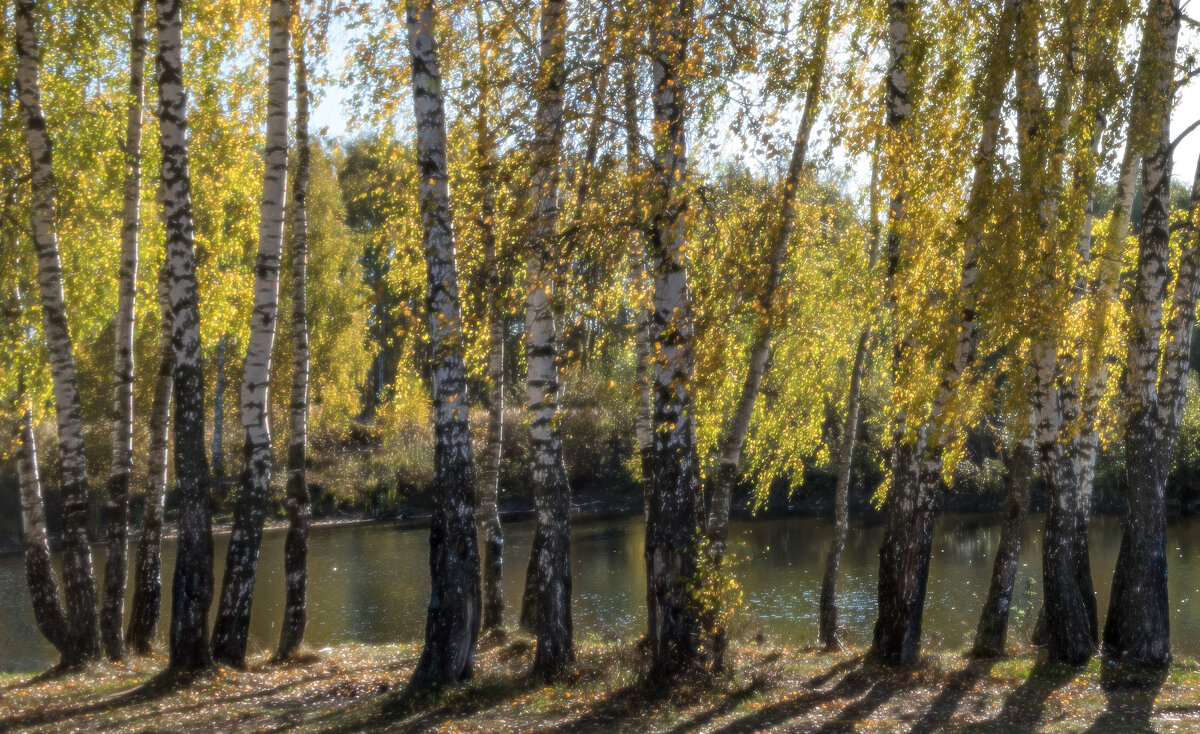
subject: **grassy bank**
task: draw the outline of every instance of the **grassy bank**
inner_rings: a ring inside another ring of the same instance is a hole
[[[400,692],[418,652],[412,645],[353,645],[323,650],[301,663],[280,667],[259,659],[247,671],[220,669],[181,686],[164,684],[155,677],[165,661],[152,658],[61,677],[16,675],[0,676],[0,731],[255,731],[283,729],[309,731],[532,731],[555,732],[626,731],[646,732],[855,731],[1193,731],[1200,727],[1200,665],[1193,661],[1179,661],[1164,675],[1128,675],[1096,660],[1082,670],[1047,669],[1028,654],[993,663],[964,660],[960,655],[929,655],[917,667],[896,671],[865,664],[857,651],[831,655],[761,643],[736,646],[731,672],[661,692],[640,683],[645,660],[633,644],[589,642],[580,645],[578,662],[568,682],[548,686],[525,676],[532,654],[529,642],[520,640],[481,651],[474,681],[419,701],[406,700]]]

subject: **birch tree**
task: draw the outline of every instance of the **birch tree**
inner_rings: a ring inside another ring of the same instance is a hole
[[[483,10],[483,0],[476,0],[474,6],[477,54],[479,58],[476,79],[477,107],[475,121],[475,171],[479,209],[476,224],[479,234],[486,273],[484,282],[487,318],[488,346],[485,401],[487,413],[487,430],[479,482],[479,525],[484,537],[484,555],[482,563],[482,629],[485,633],[503,628],[504,601],[502,587],[504,537],[498,508],[501,463],[503,454],[505,365],[505,328],[503,308],[501,266],[497,251],[496,220],[496,146],[491,107],[493,102],[491,65],[484,61],[489,50]]]
[[[1197,241],[1194,234],[1185,245],[1174,284],[1171,318],[1163,334],[1163,309],[1171,282],[1169,265],[1170,213],[1169,195],[1173,149],[1169,135],[1170,111],[1173,106],[1175,57],[1182,12],[1175,0],[1152,0],[1144,26],[1133,114],[1144,114],[1145,128],[1128,142],[1145,152],[1142,180],[1143,203],[1136,276],[1130,307],[1127,368],[1124,390],[1129,406],[1125,424],[1125,448],[1129,480],[1129,509],[1113,579],[1109,608],[1103,635],[1105,651],[1114,657],[1140,666],[1164,666],[1171,660],[1166,551],[1165,484],[1185,395],[1182,383],[1194,325],[1196,292],[1200,277],[1195,264]]]
[[[808,82],[801,120],[784,183],[777,224],[772,236],[768,260],[768,276],[758,296],[757,310],[759,317],[756,335],[749,354],[747,371],[736,406],[722,434],[719,444],[719,465],[712,483],[712,499],[707,521],[708,536],[712,544],[711,551],[717,558],[723,557],[727,540],[732,489],[739,476],[739,466],[743,449],[764,375],[768,368],[770,359],[776,294],[782,278],[784,263],[795,224],[796,199],[805,170],[810,137],[819,111],[819,101],[823,91],[828,41],[830,30],[830,5],[823,2],[818,8],[816,36],[811,59],[812,67]]]
[[[270,22],[266,145],[254,287],[254,303],[240,395],[245,459],[224,573],[219,607],[213,633],[213,654],[215,661],[239,667],[245,664],[253,590],[273,463],[269,414],[269,391],[271,356],[275,337],[288,160],[288,88],[290,64],[290,0],[271,0]]]
[[[143,83],[146,47],[145,34],[145,0],[134,0],[130,21],[130,58],[129,91],[125,147],[128,168],[123,195],[119,294],[115,333],[113,429],[111,464],[106,505],[106,532],[107,536],[104,597],[101,618],[101,632],[106,654],[111,660],[124,658],[124,643],[122,631],[127,570],[128,516],[130,477],[132,468],[133,430],[134,331],[140,219],[142,110],[144,102]]]
[[[14,6],[17,47],[16,89],[29,157],[31,190],[30,220],[37,257],[38,280],[44,330],[53,381],[64,505],[62,562],[68,637],[62,660],[64,667],[76,667],[100,657],[100,637],[96,582],[87,532],[88,516],[88,492],[83,432],[74,352],[67,319],[60,254],[55,225],[55,183],[51,144],[41,103],[35,0],[17,0]]]
[[[141,531],[135,558],[132,602],[125,642],[136,654],[145,655],[152,651],[159,621],[162,593],[161,566],[161,542],[165,499],[167,486],[174,356],[172,316],[169,290],[168,271],[165,266],[160,270],[157,282],[160,332],[160,356],[149,418],[149,453],[147,465],[147,482]]]
[[[570,494],[562,452],[562,441],[555,424],[559,413],[559,354],[552,302],[559,205],[560,160],[563,125],[562,97],[565,80],[566,0],[543,0],[540,17],[539,68],[535,89],[537,109],[533,147],[534,160],[527,264],[526,329],[527,395],[530,424],[532,480],[536,509],[536,523],[530,567],[536,584],[534,621],[536,640],[534,672],[546,676],[558,675],[574,657],[571,609],[570,550]]]
[[[182,54],[183,39],[180,0],[156,0],[157,55],[156,66],[159,107],[163,218],[165,223],[167,284],[173,347],[172,388],[175,409],[173,427],[175,477],[178,481],[179,517],[176,563],[173,571],[169,668],[180,673],[208,667],[213,661],[208,638],[208,613],[213,593],[213,544],[209,503],[209,474],[206,455],[202,365],[188,153],[186,93],[183,85]]]
[[[307,614],[306,609],[308,532],[312,511],[306,471],[308,423],[309,334],[307,314],[307,199],[311,162],[308,125],[310,100],[304,36],[298,34],[295,45],[295,82],[296,112],[295,127],[296,171],[292,192],[291,262],[292,266],[291,297],[292,375],[289,415],[286,504],[289,517],[289,527],[284,550],[285,576],[285,607],[277,658],[288,659],[294,655],[303,638]]]
[[[1004,91],[1012,71],[1009,58],[1012,29],[1020,0],[1005,0],[999,11],[1000,26],[988,46],[979,83],[981,125],[961,232],[963,247],[957,297],[961,306],[950,327],[955,333],[954,346],[941,365],[941,379],[928,416],[910,436],[905,412],[897,418],[893,440],[892,483],[886,502],[887,524],[880,551],[878,614],[871,652],[886,664],[907,664],[919,653],[924,600],[932,541],[933,505],[942,476],[944,453],[952,438],[945,421],[948,406],[975,354],[978,329],[976,318],[981,253]],[[910,11],[905,0],[888,0],[889,64],[885,105],[888,130],[894,137],[893,150],[900,148],[900,168],[914,165],[903,157],[910,133],[904,129],[913,111],[909,89]],[[903,261],[911,258],[912,242],[904,242],[908,228],[906,220],[909,194],[904,181],[893,189],[888,227],[888,271],[893,301],[896,297],[896,275]],[[893,372],[902,371],[907,337],[899,336],[893,349]]]
[[[656,171],[648,247],[654,279],[651,324],[653,336],[654,456],[645,552],[647,572],[648,638],[655,676],[669,676],[699,662],[699,613],[687,590],[686,580],[698,571],[696,533],[702,522],[692,383],[694,376],[694,327],[689,293],[686,260],[688,193],[686,139],[686,67],[690,59],[690,33],[696,9],[692,0],[658,0],[652,5],[649,41],[653,75],[654,166]]]
[[[17,419],[14,424],[15,459],[19,491],[21,536],[26,576],[35,623],[42,634],[62,656],[69,641],[66,615],[61,600],[58,578],[53,567],[39,470],[32,401],[27,391],[23,366],[13,364],[18,372],[12,410]],[[19,282],[14,284],[12,294],[4,309],[7,323],[24,332],[23,315],[23,295]],[[19,344],[27,342],[27,334],[15,335]],[[13,259],[14,271],[19,271],[21,264]]]
[[[474,521],[475,481],[469,423],[461,317],[446,152],[446,129],[438,48],[434,33],[434,0],[406,0],[406,12],[417,136],[418,185],[427,280],[426,298],[435,430],[435,505],[431,523],[430,548],[431,597],[427,615],[424,646],[409,685],[415,691],[461,682],[472,674],[480,621],[479,559]]]

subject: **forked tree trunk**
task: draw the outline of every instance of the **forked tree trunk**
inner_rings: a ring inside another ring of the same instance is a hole
[[[987,216],[1001,108],[1010,71],[1011,29],[1019,0],[1006,0],[1001,11],[1001,25],[990,42],[980,91],[983,101],[983,121],[965,213],[965,241],[958,295],[962,300],[954,349],[943,366],[940,388],[931,408],[927,424],[920,426],[913,436],[906,435],[905,416],[899,416],[893,439],[892,485],[886,501],[887,524],[880,552],[878,616],[874,630],[872,654],[888,665],[909,664],[919,654],[923,612],[932,543],[933,506],[941,479],[943,451],[949,439],[942,432],[941,419],[964,373],[974,359],[977,333],[975,285],[980,275],[979,257]],[[886,105],[888,128],[903,142],[905,124],[912,112],[908,80],[909,12],[906,0],[888,0],[890,59]],[[901,188],[893,193],[889,215],[888,252],[889,288],[893,288],[902,249],[901,224],[906,217],[907,193]],[[893,370],[899,369],[905,357],[903,341],[897,341],[893,356]]]
[[[435,504],[431,522],[430,557],[431,593],[422,652],[409,685],[414,692],[460,682],[472,675],[480,618],[480,568],[474,519],[475,487],[462,332],[446,152],[446,131],[438,50],[434,34],[435,15],[432,0],[406,0],[406,10],[409,48],[413,67],[414,116],[417,124],[418,187],[427,273],[427,304],[435,431]]]
[[[289,417],[287,472],[287,506],[289,525],[284,551],[285,585],[285,606],[276,658],[285,660],[293,656],[302,642],[306,624],[307,610],[306,606],[308,534],[312,511],[306,476],[309,378],[309,333],[307,317],[307,216],[306,199],[310,177],[311,157],[309,134],[309,97],[304,39],[297,37],[295,54],[296,71],[295,82],[296,105],[295,138],[297,164],[292,196],[291,262],[292,266],[291,300],[292,378]]]
[[[724,556],[727,541],[732,490],[738,479],[741,456],[763,378],[769,366],[775,315],[775,296],[783,275],[783,269],[795,224],[796,202],[805,168],[811,132],[816,120],[826,64],[830,3],[821,3],[816,25],[811,72],[801,120],[782,190],[778,226],[773,234],[768,260],[768,276],[758,297],[758,320],[755,339],[750,351],[746,376],[743,382],[738,402],[719,440],[719,462],[712,484],[711,504],[707,520],[707,531],[710,542],[710,553],[717,562]]]
[[[49,354],[58,432],[63,505],[62,564],[68,639],[63,651],[62,665],[73,668],[98,658],[101,652],[96,584],[88,536],[88,495],[83,430],[73,348],[67,320],[61,266],[55,223],[55,185],[51,148],[40,100],[35,0],[16,0],[14,7],[17,43],[16,87],[30,163],[31,183],[30,220],[37,257],[38,280],[46,346]]]
[[[1130,145],[1144,141],[1148,154],[1143,168],[1143,203],[1137,275],[1130,307],[1130,329],[1125,391],[1129,407],[1125,427],[1125,444],[1129,481],[1129,507],[1111,589],[1110,605],[1103,636],[1106,653],[1139,666],[1165,666],[1171,659],[1165,535],[1165,483],[1178,417],[1169,403],[1159,402],[1177,388],[1170,382],[1180,376],[1168,362],[1161,378],[1159,370],[1163,303],[1168,289],[1170,185],[1172,148],[1169,142],[1170,111],[1172,104],[1174,67],[1181,12],[1174,0],[1152,0],[1145,26],[1134,104],[1143,103],[1148,115],[1144,139],[1131,138]],[[1195,308],[1185,316],[1189,340]],[[1175,288],[1192,286],[1178,281]]]
[[[532,583],[536,591],[525,596],[534,600],[536,608],[532,615],[536,640],[534,673],[548,677],[559,675],[574,658],[571,606],[570,551],[570,494],[557,424],[559,409],[559,357],[553,307],[558,222],[561,143],[563,132],[563,89],[565,81],[566,0],[542,0],[538,79],[534,82],[537,107],[533,147],[533,168],[527,266],[526,329],[527,395],[530,424],[532,480],[536,511],[536,524],[527,587]]]
[[[476,116],[476,158],[479,206],[479,217],[477,221],[487,273],[485,282],[488,335],[487,387],[484,395],[487,414],[487,434],[479,481],[479,530],[484,534],[484,553],[482,567],[482,631],[500,630],[503,626],[504,601],[502,587],[504,538],[498,508],[498,498],[503,445],[505,326],[503,310],[504,294],[496,243],[495,221],[496,217],[494,135],[490,125],[491,84],[487,65],[484,61],[487,45],[484,28],[483,0],[475,0],[475,14],[478,53],[480,58],[477,83],[478,105]]]
[[[693,0],[659,0],[653,4],[649,46],[652,57],[656,172],[648,248],[651,255],[654,287],[651,325],[653,336],[654,445],[651,495],[645,545],[648,606],[648,638],[652,659],[652,678],[667,678],[700,663],[700,612],[688,588],[688,581],[698,570],[697,530],[703,521],[693,403],[694,355],[694,329],[685,257],[688,199],[684,67],[691,62],[690,33],[696,9]]]
[[[144,62],[146,49],[145,32],[145,0],[134,0],[131,16],[129,95],[125,150],[128,168],[124,189],[121,259],[115,335],[114,396],[112,457],[106,505],[106,528],[107,538],[101,632],[106,654],[110,659],[119,660],[125,656],[122,632],[127,571],[128,514],[133,442],[133,421],[134,333],[141,180],[141,146]]]
[[[290,34],[291,0],[271,0],[269,14],[269,50],[265,160],[255,272],[254,301],[240,396],[244,446],[244,462],[227,555],[219,605],[212,640],[214,661],[241,668],[245,663],[254,585],[273,464],[269,410],[270,367],[276,328],[288,158],[288,89],[290,62]]]
[[[171,315],[166,267],[160,271],[158,282],[158,300],[160,312],[160,359],[149,419],[149,454],[147,470],[147,486],[141,533],[137,547],[133,584],[133,594],[126,643],[136,654],[145,655],[152,652],[160,615],[162,591],[161,570],[161,545],[164,505],[167,484],[172,381],[174,358]]]
[[[162,194],[166,239],[166,263],[173,351],[172,384],[175,408],[173,432],[175,475],[178,483],[179,519],[176,560],[172,583],[169,667],[174,672],[196,671],[212,664],[208,637],[208,613],[213,594],[213,542],[211,530],[209,478],[205,442],[204,392],[188,157],[186,96],[182,80],[182,24],[179,0],[156,0],[157,49],[156,70],[159,93],[160,142],[162,162]]]
[[[1021,440],[1013,447],[1008,464],[1006,512],[986,599],[982,609],[971,652],[971,656],[985,658],[1002,657],[1005,653],[1010,611],[1024,531],[1028,514],[1035,454],[1031,440]]]

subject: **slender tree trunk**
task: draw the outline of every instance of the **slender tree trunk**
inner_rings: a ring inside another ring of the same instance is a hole
[[[688,589],[688,580],[696,573],[698,565],[696,533],[703,520],[693,403],[694,355],[694,329],[685,257],[687,208],[689,203],[685,131],[687,94],[681,73],[690,61],[690,32],[696,8],[692,0],[658,0],[652,7],[649,47],[652,54],[656,182],[649,241],[654,282],[651,326],[654,337],[653,364],[654,417],[654,444],[651,497],[645,543],[648,592],[649,639],[652,658],[652,677],[663,679],[699,663],[700,613]]]
[[[854,450],[858,429],[860,406],[861,382],[871,339],[871,328],[869,323],[863,330],[860,336],[851,372],[842,442],[839,453],[837,481],[835,491],[833,536],[827,555],[819,601],[819,640],[827,650],[842,649],[838,627],[838,610],[836,600],[836,591],[841,557],[848,534],[849,507],[848,499]]]
[[[1165,482],[1177,421],[1169,397],[1174,389],[1172,365],[1166,363],[1161,386],[1159,372],[1162,308],[1168,284],[1170,184],[1172,150],[1168,139],[1176,48],[1182,12],[1173,0],[1152,0],[1145,26],[1135,96],[1148,116],[1143,150],[1152,150],[1143,167],[1143,205],[1137,274],[1131,305],[1125,390],[1128,407],[1125,430],[1126,459],[1129,479],[1129,508],[1111,589],[1109,612],[1104,631],[1105,652],[1135,665],[1164,666],[1171,660],[1165,543]],[[1192,314],[1184,314],[1190,339]],[[1141,142],[1131,135],[1130,146]],[[1175,287],[1189,286],[1180,280]]]
[[[279,275],[282,244],[288,158],[288,90],[290,59],[291,0],[271,0],[265,162],[262,197],[260,207],[259,243],[255,269],[254,304],[240,396],[244,446],[244,462],[212,642],[214,661],[238,667],[245,664],[254,583],[273,464],[269,415],[269,380],[277,317]]]
[[[842,442],[838,457],[838,469],[834,503],[834,530],[827,555],[819,602],[819,640],[829,652],[843,648],[840,638],[836,594],[841,559],[848,533],[849,509],[848,497],[851,482],[853,461],[860,416],[861,385],[872,340],[872,322],[868,321],[861,332],[851,372]],[[878,150],[872,160],[869,209],[871,227],[868,270],[874,272],[878,262],[880,239],[880,228],[878,220]]]
[[[20,492],[21,524],[26,575],[35,621],[42,635],[64,656],[69,643],[67,621],[60,598],[58,580],[53,569],[38,467],[37,449],[33,427],[32,407],[25,392],[23,379],[19,378],[14,408],[21,416],[15,430],[16,460]]]
[[[67,321],[60,259],[55,224],[55,185],[51,146],[41,105],[38,75],[38,41],[35,24],[36,0],[15,0],[15,19],[17,42],[16,88],[29,156],[31,176],[30,218],[38,265],[38,279],[45,337],[50,359],[59,443],[62,494],[64,507],[62,550],[63,583],[68,624],[68,642],[63,652],[62,665],[73,668],[100,657],[100,638],[96,583],[87,531],[88,519],[88,492],[82,423],[74,355]]]
[[[427,304],[435,427],[435,505],[431,523],[430,552],[431,593],[423,649],[409,685],[415,691],[463,681],[472,675],[481,611],[478,546],[474,522],[475,482],[468,411],[463,342],[446,153],[446,132],[440,68],[435,37],[433,0],[406,0],[409,48],[413,66],[414,117],[417,123],[417,149],[423,241],[427,267]]]
[[[556,426],[559,410],[559,355],[553,309],[554,270],[557,259],[561,141],[563,132],[563,87],[565,82],[566,0],[543,0],[541,10],[540,66],[535,91],[538,106],[533,147],[532,213],[529,225],[527,270],[526,327],[527,395],[530,424],[532,478],[536,510],[535,540],[526,585],[534,583],[536,611],[532,614],[536,638],[534,673],[547,677],[559,675],[574,658],[571,606],[570,551],[570,494],[562,452],[562,442]]]
[[[1035,456],[1032,440],[1018,441],[1013,448],[1008,464],[1006,513],[996,554],[987,596],[981,612],[971,653],[975,657],[987,658],[1000,657],[1005,654],[1010,611],[1023,535],[1027,519]]]
[[[175,409],[173,430],[175,474],[179,489],[179,522],[176,559],[172,583],[172,603],[170,633],[170,670],[183,672],[207,668],[212,661],[208,638],[208,613],[213,593],[213,541],[211,532],[209,474],[206,458],[200,327],[196,281],[187,138],[186,97],[182,81],[182,24],[179,0],[156,0],[157,49],[156,70],[158,84],[163,207],[166,236],[166,263],[173,351],[172,386]]]
[[[285,606],[277,658],[285,660],[293,656],[302,642],[306,623],[306,609],[308,534],[312,511],[306,476],[309,375],[309,332],[307,318],[307,216],[306,199],[310,176],[311,156],[308,127],[309,117],[309,97],[304,39],[297,37],[295,54],[296,72],[295,84],[296,102],[295,138],[297,165],[292,194],[292,251],[291,328],[293,359],[288,441],[287,478],[287,504],[289,527],[284,549],[285,583]]]
[[[213,428],[211,442],[211,455],[212,471],[214,486],[219,488],[223,485],[225,478],[224,444],[225,400],[226,376],[226,352],[228,339],[228,335],[222,335],[218,342],[214,401]]]
[[[641,191],[643,184],[641,178],[636,60],[632,46],[633,33],[626,31],[627,48],[623,50],[623,104],[626,163],[626,171],[631,195],[630,208],[630,255],[632,262],[631,280],[635,295],[634,325],[635,365],[635,391],[637,402],[635,429],[642,474],[644,519],[648,521],[649,513],[653,459],[652,395],[650,388],[650,363],[651,341],[649,326],[650,310],[643,301],[642,295],[648,291],[646,280],[645,223],[641,221]]]
[[[158,280],[158,299],[160,311],[160,361],[149,419],[149,454],[147,472],[147,487],[142,529],[136,552],[132,602],[126,642],[136,654],[145,655],[151,653],[159,622],[162,592],[161,569],[161,543],[165,496],[167,487],[172,378],[174,361],[173,334],[168,286],[168,270],[164,267],[160,272]]]
[[[127,566],[129,488],[132,465],[133,418],[134,336],[141,179],[141,144],[144,60],[146,51],[145,30],[145,0],[134,0],[131,16],[129,101],[125,148],[128,168],[124,191],[121,260],[115,336],[113,442],[106,511],[107,538],[104,597],[101,618],[101,632],[106,654],[111,660],[124,658],[124,643],[122,635]]]
[[[488,340],[487,389],[484,395],[488,419],[486,440],[479,486],[479,530],[484,534],[484,552],[482,570],[482,631],[500,630],[503,626],[504,603],[502,585],[504,539],[498,508],[498,499],[503,442],[505,331],[503,308],[504,294],[496,243],[495,220],[496,216],[494,138],[490,123],[491,85],[487,64],[483,62],[487,48],[483,15],[483,0],[476,0],[475,11],[478,50],[480,59],[477,83],[478,105],[476,120],[476,155],[479,207],[478,227],[486,266],[486,303],[488,323]]]
[[[782,191],[778,226],[774,233],[768,258],[768,277],[758,297],[759,322],[755,339],[750,351],[747,372],[738,401],[719,441],[719,464],[713,480],[711,505],[707,520],[707,530],[713,557],[718,561],[723,557],[727,541],[732,489],[738,480],[740,459],[763,378],[769,366],[774,322],[775,295],[781,281],[789,244],[795,225],[796,201],[804,172],[811,132],[816,120],[826,64],[830,5],[822,2],[816,25],[816,39],[813,51],[813,64],[800,125]]]

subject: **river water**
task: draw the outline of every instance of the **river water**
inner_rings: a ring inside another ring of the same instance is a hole
[[[424,527],[404,529],[382,524],[317,528],[310,533],[308,643],[315,648],[354,641],[372,643],[420,640],[428,597],[428,531]],[[818,595],[831,525],[827,519],[775,518],[732,523],[731,534],[738,578],[746,601],[738,625],[745,634],[759,633],[788,644],[801,645],[815,641]],[[634,637],[644,628],[643,530],[640,517],[576,522],[572,543],[575,629],[578,637]],[[937,519],[924,626],[927,646],[956,649],[970,643],[1001,531],[998,517],[950,514]],[[36,671],[56,662],[54,650],[40,637],[33,622],[20,554],[0,556],[0,671]],[[1200,655],[1200,518],[1174,521],[1168,531],[1173,642],[1176,655]],[[839,598],[848,641],[858,646],[869,642],[875,611],[877,554],[883,528],[852,526],[843,558]],[[283,530],[265,533],[255,592],[250,645],[254,653],[275,648],[283,602]],[[1027,530],[1014,601],[1014,639],[1026,639],[1039,601],[1041,517],[1033,517]],[[532,530],[531,521],[507,524],[504,571],[507,623],[515,624]],[[1091,536],[1093,571],[1102,621],[1120,538],[1120,521],[1102,516],[1094,521]],[[165,595],[160,637],[165,645],[174,544],[164,543]],[[228,535],[216,539],[218,592]],[[97,548],[96,569],[103,569],[102,550]]]

